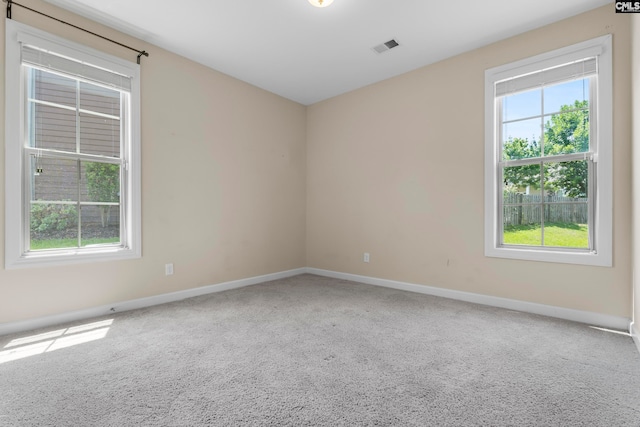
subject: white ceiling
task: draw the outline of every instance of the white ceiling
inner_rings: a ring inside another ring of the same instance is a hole
[[[614,2],[605,0],[335,0],[331,7],[315,8],[306,0],[142,0],[45,0],[51,3],[112,27],[244,81],[302,104],[307,105],[341,94],[491,43]],[[401,45],[382,54],[374,53],[372,47],[395,38]],[[143,44],[136,48],[148,50],[153,56],[153,49]]]

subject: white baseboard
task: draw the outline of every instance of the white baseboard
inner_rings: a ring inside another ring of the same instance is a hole
[[[612,329],[629,331],[630,319],[621,317],[540,304],[516,300],[435,287],[351,274],[313,268],[306,268],[307,273],[379,286],[447,298],[496,307],[553,317]],[[636,343],[639,343],[636,336]]]
[[[96,317],[107,315],[114,313],[132,310],[177,301],[197,296],[248,286],[289,277],[305,273],[305,268],[291,270],[243,279],[190,289],[122,302],[76,311],[21,321],[0,324],[0,336],[30,330]]]
[[[0,336],[75,321],[177,301],[197,296],[239,288],[307,273],[390,288],[459,300],[468,302],[554,317],[612,329],[630,331],[640,351],[640,331],[634,329],[627,318],[534,303],[428,286],[313,268],[299,268],[291,270],[201,287],[107,305],[76,311],[21,321],[0,324]]]
[[[640,353],[640,331],[636,322],[632,322],[629,327],[629,331],[638,350]]]

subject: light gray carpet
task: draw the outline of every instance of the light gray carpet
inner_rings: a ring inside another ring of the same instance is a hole
[[[114,319],[105,338],[0,364],[0,426],[451,426],[640,426],[640,357],[630,337],[594,329],[585,325],[467,303],[309,275],[300,276],[94,320]],[[0,337],[0,353],[15,339],[46,331]]]

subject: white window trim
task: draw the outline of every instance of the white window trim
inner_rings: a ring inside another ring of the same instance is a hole
[[[485,256],[501,258],[612,267],[613,172],[612,163],[613,128],[612,67],[612,35],[607,35],[512,63],[485,70],[485,225]],[[584,58],[594,54],[598,55],[597,114],[596,138],[598,160],[595,164],[597,169],[597,177],[594,230],[596,250],[592,252],[582,252],[558,249],[500,247],[498,232],[500,228],[498,206],[498,178],[497,174],[499,157],[497,138],[497,111],[495,93],[495,83],[499,81]]]
[[[121,260],[138,258],[142,257],[141,242],[141,170],[140,135],[140,70],[137,64],[98,51],[66,40],[12,20],[6,20],[5,116],[5,269],[73,264],[89,262]],[[18,37],[34,41],[39,47],[51,49],[58,53],[123,73],[132,77],[132,85],[130,94],[131,106],[130,142],[126,156],[127,166],[130,170],[127,184],[126,217],[129,225],[126,238],[126,247],[73,248],[52,252],[46,251],[25,253],[22,234],[25,229],[25,217],[23,213],[23,195],[26,185],[23,178],[22,150],[26,126],[24,119],[24,82],[21,76],[21,52]]]

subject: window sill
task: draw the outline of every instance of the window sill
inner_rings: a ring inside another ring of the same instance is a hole
[[[74,249],[54,251],[47,251],[35,252],[12,258],[8,256],[5,261],[5,269],[13,269],[37,267],[56,266],[68,265],[97,262],[133,259],[141,258],[141,254],[139,250],[134,250],[129,248],[115,247],[102,247],[93,249]]]
[[[608,267],[612,267],[612,257],[606,254],[593,252],[579,251],[547,250],[531,248],[495,247],[487,247],[485,250],[485,256],[489,257],[521,260],[530,261],[549,262],[571,264]]]

